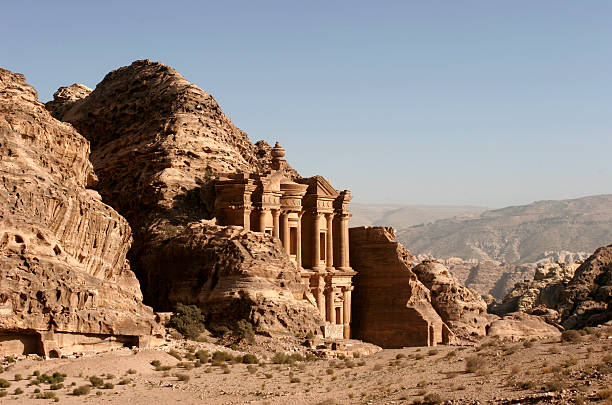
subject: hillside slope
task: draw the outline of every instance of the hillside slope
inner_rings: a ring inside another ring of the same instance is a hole
[[[569,200],[551,201],[541,201],[522,206],[515,206],[486,211],[479,215],[471,218],[456,217],[437,221],[431,224],[406,228],[398,230],[398,239],[416,254],[424,254],[439,258],[459,257],[465,260],[494,260],[509,263],[521,263],[536,262],[552,251],[589,252],[612,241],[612,195],[599,195]]]

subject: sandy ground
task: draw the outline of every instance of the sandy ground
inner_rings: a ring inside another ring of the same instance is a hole
[[[583,335],[581,342],[563,343],[556,341],[519,342],[511,343],[486,340],[476,347],[460,347],[444,346],[385,350],[370,356],[347,360],[323,360],[280,365],[270,363],[257,365],[229,364],[225,367],[208,363],[189,369],[194,362],[183,358],[186,367],[179,365],[179,360],[165,352],[174,347],[183,356],[190,356],[188,348],[229,351],[229,349],[209,343],[178,341],[160,349],[138,350],[124,349],[86,357],[45,360],[30,358],[4,364],[5,369],[0,376],[11,384],[6,390],[8,395],[0,399],[0,403],[46,403],[55,399],[34,399],[38,395],[52,391],[62,404],[129,404],[133,405],[172,404],[396,404],[445,401],[456,403],[612,403],[612,376],[612,327],[599,327],[591,334]],[[31,385],[36,371],[50,375],[56,372],[67,374],[62,388],[50,391],[50,384]],[[89,394],[79,397],[72,394],[73,388],[85,385],[90,386],[89,376],[100,376],[113,388],[92,388]],[[158,359],[162,365],[173,366],[170,370],[158,371],[149,363]],[[478,355],[473,372],[466,372],[467,359]],[[189,381],[179,381],[177,374],[189,375]],[[20,395],[13,394],[17,388],[24,390]]]

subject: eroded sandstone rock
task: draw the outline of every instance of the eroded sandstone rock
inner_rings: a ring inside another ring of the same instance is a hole
[[[598,249],[578,267],[568,285],[560,294],[557,308],[560,314],[563,326],[567,328],[578,328],[600,324],[612,319],[612,244]]]
[[[489,328],[488,336],[508,340],[515,341],[527,339],[534,339],[553,338],[560,337],[561,333],[557,328],[549,324],[541,317],[520,312],[516,312],[505,315],[499,319],[492,322]]]
[[[418,278],[431,292],[431,303],[442,319],[459,338],[466,340],[472,340],[477,337],[486,335],[486,327],[488,323],[486,316],[487,304],[477,292],[459,284],[455,281],[446,267],[437,261],[425,261],[412,269]]]
[[[387,348],[398,348],[406,346],[425,346],[453,340],[452,334],[432,305],[430,292],[411,269],[413,258],[409,251],[396,241],[393,228],[379,227],[358,227],[349,229],[351,267],[357,271],[354,281],[352,308],[353,317],[352,330],[356,338]]]
[[[143,304],[138,282],[125,258],[131,242],[131,232],[127,221],[114,210],[102,202],[98,193],[85,188],[96,180],[89,157],[89,143],[69,125],[55,120],[38,100],[36,91],[26,83],[24,76],[0,68],[0,231],[0,336],[0,352],[36,352],[49,355],[81,350],[86,345],[111,346],[115,343],[137,343],[145,337],[162,333],[160,326],[155,322],[152,310]]]
[[[246,134],[234,126],[211,95],[189,82],[175,70],[160,63],[142,60],[109,73],[93,92],[62,114],[60,119],[72,123],[92,144],[91,160],[100,180],[96,187],[104,199],[128,220],[134,232],[134,245],[128,257],[142,284],[145,301],[161,311],[172,310],[175,304],[197,302],[213,322],[220,322],[223,316],[229,322],[240,317],[250,318],[261,333],[276,333],[281,329],[292,334],[314,329],[322,322],[315,306],[307,303],[299,292],[294,296],[287,291],[297,292],[294,281],[299,274],[288,258],[280,253],[276,244],[252,232],[241,233],[234,229],[224,229],[202,224],[200,220],[213,218],[215,197],[214,181],[221,175],[232,173],[263,173],[271,167],[271,148],[266,143],[252,144]],[[293,169],[287,167],[286,172],[298,176]]]

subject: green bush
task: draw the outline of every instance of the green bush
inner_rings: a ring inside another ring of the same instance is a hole
[[[161,361],[159,360],[154,360],[150,362],[151,365],[155,367],[156,367],[156,368],[161,366]]]
[[[90,393],[91,389],[91,387],[87,385],[83,385],[73,390],[72,394],[76,396],[86,395]]]
[[[5,379],[0,379],[0,388],[6,388],[10,387],[11,383]]]
[[[219,351],[215,351],[212,356],[213,363],[214,362],[221,362],[232,361],[234,357],[233,357],[231,353]]]
[[[4,389],[0,390],[0,398],[3,397],[7,396],[8,394],[9,393],[5,390]]]
[[[182,356],[181,355],[177,350],[173,349],[172,349],[167,353],[170,355],[174,357],[178,360],[182,360]]]
[[[580,342],[582,338],[581,337],[581,333],[576,330],[567,330],[561,333],[561,341],[568,342]]]
[[[245,341],[250,344],[253,344],[255,341],[255,336],[252,324],[246,320],[242,319],[242,320],[237,321],[232,330],[232,336],[239,341]]]
[[[22,389],[18,387],[18,388],[15,389],[14,394],[15,395],[19,395],[23,394],[24,391]]]
[[[278,352],[272,357],[271,361],[275,364],[285,364],[289,362],[289,356],[283,353],[279,352]]]
[[[196,339],[205,329],[205,318],[200,309],[194,305],[185,305],[178,303],[174,312],[165,326],[174,328],[188,339]]]
[[[96,376],[92,376],[88,378],[90,382],[93,387],[100,387],[104,385],[104,380],[101,378]]]
[[[208,351],[204,350],[198,350],[195,354],[196,358],[198,358],[201,363],[207,363],[210,357],[210,355]]]
[[[102,388],[105,389],[114,389],[114,384],[110,382],[106,382],[103,386]]]
[[[247,364],[255,364],[259,363],[259,361],[257,357],[255,355],[251,354],[246,354],[241,358],[242,363]]]

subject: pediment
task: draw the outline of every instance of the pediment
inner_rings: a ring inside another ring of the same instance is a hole
[[[313,177],[302,179],[298,182],[308,184],[307,194],[314,194],[320,197],[330,197],[335,198],[340,194],[330,183],[327,179],[321,176],[313,176]]]

